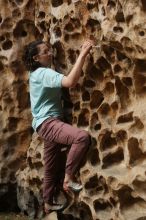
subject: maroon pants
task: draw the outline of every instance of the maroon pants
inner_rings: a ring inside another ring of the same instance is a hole
[[[60,144],[63,144],[71,146],[69,151],[68,154],[66,163],[65,172],[66,173],[70,175],[74,175],[75,173],[79,168],[81,162],[87,152],[89,146],[90,138],[90,137],[87,131],[81,130],[66,123],[57,118],[48,118],[48,119],[44,121],[37,131],[40,137],[42,137],[44,141],[44,175],[43,190],[43,194],[44,202],[48,203],[52,203],[53,201],[53,196],[56,185],[56,177],[59,164],[59,158],[61,149]]]

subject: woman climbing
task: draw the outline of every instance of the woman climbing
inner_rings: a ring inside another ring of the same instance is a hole
[[[64,122],[63,117],[63,112],[61,102],[61,88],[64,87],[68,88],[73,87],[76,85],[80,77],[85,59],[90,50],[94,44],[92,40],[86,40],[83,44],[79,55],[70,73],[66,76],[57,72],[50,68],[52,60],[52,53],[50,47],[45,42],[41,41],[34,41],[28,44],[25,48],[23,59],[26,67],[29,72],[30,99],[31,103],[31,108],[33,119],[32,126],[39,136],[43,138],[44,142],[44,170],[43,193],[44,205],[46,213],[53,210],[60,210],[64,208],[64,204],[53,204],[53,198],[54,192],[56,185],[56,181],[58,157],[60,149],[60,144],[64,144],[71,147],[68,153],[65,170],[65,176],[64,180],[63,185],[64,190],[80,191],[82,189],[82,185],[79,183],[74,181],[75,174],[79,168],[80,164],[82,160],[85,156],[87,152],[90,142],[90,138],[89,134],[85,131],[78,128],[72,126]]]

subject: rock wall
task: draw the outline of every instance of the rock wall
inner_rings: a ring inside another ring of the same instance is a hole
[[[21,210],[33,217],[40,216],[42,211],[40,207],[42,203],[41,190],[41,185],[43,177],[43,147],[42,142],[34,132],[32,137],[30,108],[29,101],[28,76],[24,69],[21,59],[22,50],[24,45],[35,39],[43,39],[51,42],[54,52],[54,66],[56,70],[67,75],[74,64],[84,40],[89,37],[96,39],[97,47],[93,48],[85,63],[82,74],[77,86],[70,90],[70,100],[66,101],[64,105],[72,115],[72,123],[76,126],[88,130],[92,136],[92,142],[86,163],[79,172],[84,188],[79,195],[72,195],[69,208],[65,210],[63,219],[96,220],[139,220],[146,219],[146,140],[145,136],[146,130],[146,84],[146,2],[142,0],[73,0],[44,0],[40,1],[22,0],[1,0],[0,27],[1,25],[0,44],[1,97],[0,112],[1,127],[0,132],[0,156],[1,160],[0,167],[0,195],[4,195],[9,189],[8,184],[17,184],[17,190],[18,204]]]

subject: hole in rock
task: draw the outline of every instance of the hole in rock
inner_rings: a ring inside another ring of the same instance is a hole
[[[104,131],[104,134],[100,134],[99,136],[100,140],[100,150],[103,151],[113,147],[118,144],[117,143],[117,142],[115,137],[112,137],[112,132],[110,131]]]
[[[74,105],[74,111],[79,111],[80,109],[80,102],[76,102]]]
[[[125,22],[125,20],[123,12],[119,12],[121,11],[117,12],[116,16],[115,17],[116,21],[119,22]]]
[[[123,28],[121,27],[115,26],[113,29],[114,32],[118,33],[119,31],[119,33],[123,33]]]
[[[132,86],[132,84],[133,86],[132,79],[131,77],[124,77],[123,76],[122,81],[128,88],[128,86]]]
[[[119,110],[118,109],[118,103],[116,101],[111,104],[111,108],[115,111]]]
[[[100,108],[99,111],[100,114],[104,116],[103,117],[109,113],[110,111],[110,107],[108,103],[103,103]]]
[[[146,191],[146,181],[142,181],[135,179],[132,184],[135,191],[137,191],[139,193],[144,195],[145,197]]]
[[[101,199],[97,200],[96,200],[93,202],[94,208],[97,213],[101,211],[107,210],[110,211],[111,209],[112,208],[110,203],[105,201]]]
[[[98,4],[96,3],[92,4],[94,3],[87,3],[87,9],[90,10],[94,8],[97,8],[98,10]]]
[[[108,166],[112,166],[113,165],[121,162],[124,158],[124,156],[123,149],[119,147],[116,152],[112,153],[110,153],[106,156],[103,158],[103,163],[102,168],[104,169],[108,167]]]
[[[61,71],[62,64],[65,64],[65,54],[63,46],[61,43],[61,42],[58,41],[54,43],[53,48],[54,49],[56,50],[55,61],[55,65],[57,70],[60,71]]]
[[[87,220],[92,220],[92,214],[90,209],[88,205],[83,202],[80,202],[79,205],[79,211],[80,219]],[[67,219],[70,220],[72,219]]]
[[[10,153],[8,149],[5,149],[3,153],[3,156],[6,160],[6,157],[8,157]],[[10,154],[12,154],[14,150],[10,152],[12,153]],[[1,173],[1,177],[2,179],[2,175]]]
[[[44,11],[40,11],[39,14],[39,16],[38,17],[42,19],[45,18],[45,12]]]
[[[132,137],[132,139],[131,137],[128,141],[128,147],[130,158],[129,164],[130,162],[131,166],[136,160],[140,159],[143,154],[141,149],[139,147],[139,143],[137,139],[137,138]]]
[[[117,121],[117,123],[125,123],[133,121],[133,112],[129,112],[129,113],[119,116],[119,117]]]
[[[122,71],[122,69],[120,65],[118,64],[117,63],[114,67],[114,73],[116,74]]]
[[[141,0],[143,10],[146,11],[146,1],[145,0]]]
[[[145,34],[145,32],[144,31],[140,31],[139,34],[140,36],[144,36]]]
[[[9,117],[8,120],[8,129],[9,131],[13,131],[16,130],[18,122],[19,122],[19,119],[14,117]]]
[[[130,53],[131,53],[135,50],[133,48],[129,47],[125,47],[125,50]]]
[[[99,123],[94,126],[94,130],[96,131],[101,129],[101,124]]]
[[[114,1],[110,0],[109,0],[107,6],[110,6],[110,8],[114,8],[116,5],[116,3]]]
[[[111,196],[110,199],[110,204],[111,204],[115,207],[116,206],[116,202]],[[113,220],[115,219],[111,219],[109,220]]]
[[[91,66],[87,69],[87,74],[94,80],[96,80],[102,82],[104,77],[103,78],[103,74],[102,71],[98,68],[97,68],[93,65]]]
[[[95,125],[98,121],[98,114],[97,113],[93,113],[93,114],[91,118],[91,127],[94,127]]]
[[[70,61],[71,64],[74,64],[76,60],[76,53],[73,49],[69,49],[68,52],[68,57]]]
[[[95,82],[92,80],[91,80],[84,78],[83,84],[83,88],[93,88],[95,86]]]
[[[1,35],[3,36],[0,36],[0,41],[4,41],[5,40],[5,36]]]
[[[119,141],[124,142],[127,138],[127,132],[124,130],[119,130],[116,134],[116,140]]]
[[[29,179],[29,182],[30,186],[36,186],[36,184],[39,188],[42,184],[42,181],[38,178],[31,178],[33,179]]]
[[[82,109],[81,113],[79,114],[78,121],[78,126],[88,126],[89,124],[90,113],[88,109]]]
[[[64,36],[64,41],[67,42],[69,41],[69,35],[67,34],[65,35]]]
[[[97,149],[96,148],[92,150],[91,151],[89,154],[88,160],[89,160],[92,166],[93,166],[97,165],[100,161],[99,157],[99,153]]]
[[[56,17],[53,17],[53,23],[55,24],[58,20],[57,21]]]
[[[71,18],[72,23],[74,24],[75,28],[78,28],[76,29],[80,28],[81,24],[79,19]]]
[[[32,159],[29,155],[29,157],[27,157],[27,163],[28,165],[31,169],[34,168],[34,164],[32,163]]]
[[[1,25],[1,28],[7,30],[11,29],[13,26],[12,18],[8,17],[4,19]]]
[[[15,0],[16,4],[21,5],[23,2],[23,0]]]
[[[146,60],[138,59],[137,59],[135,64],[137,69],[137,71],[142,72],[146,72]]]
[[[111,41],[110,44],[110,46],[117,50],[121,50],[119,51],[123,50],[123,45],[117,41]]]
[[[117,59],[120,61],[124,61],[122,60],[127,59],[127,57],[122,53],[118,51],[116,51],[117,57]]]
[[[62,3],[63,5],[63,0],[51,0],[52,5],[53,7],[57,7],[61,5]]]
[[[92,92],[91,96],[91,100],[90,105],[91,109],[98,108],[103,101],[104,99],[103,95],[100,91],[96,90]]]
[[[61,37],[62,33],[60,27],[56,27],[54,28],[54,32],[56,36],[57,37]]]
[[[29,33],[33,33],[33,35],[37,38],[35,39],[40,39],[41,36],[38,30],[35,26],[33,22],[29,20],[25,19],[24,20],[20,20],[17,24],[13,31],[13,34],[15,38],[24,37],[27,35],[27,31]]]
[[[129,208],[136,203],[143,202],[144,200],[138,197],[137,198],[133,198],[131,194],[133,193],[131,192],[133,192],[131,188],[127,186],[124,186],[116,192],[118,197],[119,197],[120,205],[121,209],[125,209],[125,210]]]
[[[18,17],[22,16],[21,15],[21,11],[18,9],[14,9],[12,12],[12,16],[17,18]]]
[[[90,177],[88,181],[88,182],[85,183],[85,189],[91,189],[97,187],[99,183],[97,175]]]
[[[133,13],[132,15],[128,15],[125,20],[126,20],[127,23],[131,23],[130,22],[133,18]]]
[[[90,18],[91,19],[88,19],[86,26],[87,29],[91,28],[91,30],[92,32],[100,28],[100,22],[98,20]]]
[[[114,48],[113,48],[108,45],[103,45],[102,47],[104,52],[106,56],[106,59],[110,62],[114,62],[115,60],[115,56],[114,52],[115,52]]]
[[[90,93],[87,91],[83,91],[82,98],[83,101],[90,101]]]
[[[134,81],[135,85],[136,93],[141,94],[141,93],[145,94],[146,91],[145,86],[146,79],[144,75],[140,74],[138,74],[138,71],[137,73],[135,69]]]
[[[8,50],[12,48],[12,44],[13,45],[11,40],[6,40],[2,45],[2,49],[4,50]]]
[[[108,69],[111,69],[111,66],[108,62],[104,57],[100,57],[102,58],[98,59],[96,64],[97,64],[102,71],[104,71]]]
[[[36,152],[36,157],[37,159],[41,159],[41,154],[38,152]]]
[[[3,213],[10,212],[16,212],[14,213],[20,212],[20,208],[19,210],[17,203],[18,205],[17,198],[17,188],[16,184],[12,184],[8,183],[6,184],[1,184],[0,187],[0,201],[2,201],[0,207],[0,212],[5,212]]]
[[[44,31],[46,31],[46,22],[44,20],[39,23],[40,28]]]
[[[75,29],[74,28],[72,23],[67,23],[69,24],[65,24],[67,25],[63,28],[69,32],[71,32]]]
[[[104,87],[104,92],[109,95],[113,93],[114,91],[114,84],[110,82],[107,82],[105,88]]]

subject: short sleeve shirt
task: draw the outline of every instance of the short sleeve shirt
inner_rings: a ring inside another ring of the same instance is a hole
[[[29,74],[29,78],[30,98],[32,115],[33,115],[32,127],[33,127],[35,131],[39,125],[45,120],[50,117],[62,117],[63,115],[62,107],[61,102],[61,89],[62,85],[61,83],[64,75],[57,72],[49,68],[45,68],[41,67],[36,70],[30,73]]]

